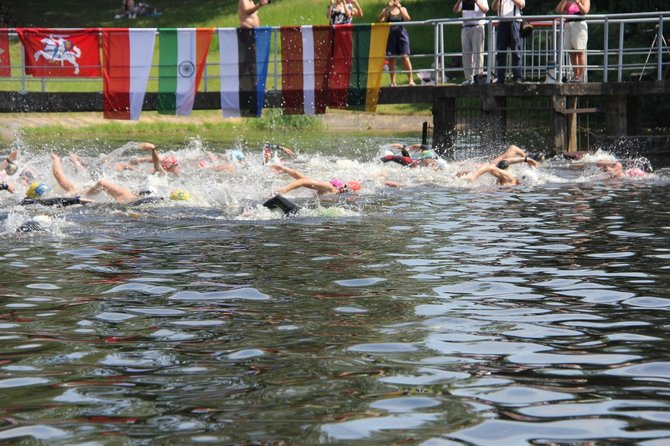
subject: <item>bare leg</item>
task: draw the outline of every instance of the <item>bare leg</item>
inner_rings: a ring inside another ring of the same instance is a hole
[[[409,83],[410,86],[414,86],[415,84],[413,77],[412,67],[410,59],[408,55],[403,55],[403,63],[405,68],[408,73],[408,77]]]
[[[135,200],[138,198],[135,194],[113,182],[104,179],[99,181],[85,193],[88,196],[95,195],[102,191],[103,191],[115,199],[118,203],[127,203]]]
[[[61,187],[68,193],[76,193],[77,189],[75,184],[71,179],[67,177],[63,171],[60,157],[56,154],[52,152],[50,155],[52,159],[53,164],[52,169],[53,175],[56,180]]]
[[[574,69],[575,73],[575,78],[583,81],[585,80],[586,62],[586,56],[584,51],[577,53],[573,64]]]
[[[392,59],[389,59],[389,64],[390,84],[392,86],[396,86],[396,77],[395,68],[396,62],[394,58],[390,58]]]

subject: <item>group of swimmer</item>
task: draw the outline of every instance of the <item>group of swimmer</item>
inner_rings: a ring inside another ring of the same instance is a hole
[[[48,181],[39,181],[34,171],[27,169],[19,172],[18,151],[12,151],[0,164],[0,190],[16,193],[18,183],[27,187],[25,196],[20,205],[66,206],[92,203],[98,200],[97,196],[104,193],[120,204],[133,206],[160,201],[165,198],[159,196],[155,187],[147,185],[132,190],[108,179],[101,178],[84,187],[76,183],[64,172],[60,156],[55,153],[50,153],[53,177],[65,196],[51,197],[47,195],[53,188]],[[338,194],[355,194],[362,190],[362,182],[357,180],[344,181],[336,178],[329,181],[311,178],[293,168],[287,166],[282,160],[296,156],[293,150],[281,145],[265,143],[262,149],[262,161],[272,171],[290,176],[293,181],[274,191],[275,196],[263,204],[269,208],[277,208],[287,213],[296,211],[297,207],[283,196],[296,189],[303,188],[314,190],[317,195]],[[468,169],[456,169],[454,175],[468,182],[474,182],[484,175],[490,175],[498,186],[515,186],[538,178],[532,171],[540,167],[539,156],[530,155],[516,145],[511,145],[495,158]],[[424,144],[394,144],[387,145],[388,149],[379,160],[384,163],[392,162],[411,169],[415,168],[441,170],[457,164],[450,163],[435,154],[431,148]],[[183,170],[178,159],[172,155],[161,155],[154,144],[147,142],[137,143],[136,148],[148,155],[114,163],[112,167],[116,172],[141,170],[144,164],[149,164],[152,168],[149,175],[166,176],[178,176]],[[231,173],[244,163],[244,154],[237,149],[221,155],[208,152],[207,157],[198,161],[197,168]],[[612,179],[645,176],[646,172],[638,167],[625,169],[620,161],[598,161],[594,165]],[[169,200],[183,201],[191,199],[189,192],[183,189],[174,189],[168,195]],[[86,172],[87,168],[77,155],[72,154],[68,156],[75,169]],[[508,168],[521,163],[526,166],[518,176],[512,173]],[[379,182],[386,187],[402,187],[401,183],[384,179]]]

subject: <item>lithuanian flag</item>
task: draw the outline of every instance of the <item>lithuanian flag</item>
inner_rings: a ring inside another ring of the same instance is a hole
[[[374,112],[377,105],[383,70],[389,30],[389,23],[362,25],[335,25],[331,75],[330,76],[330,98],[329,105],[338,108],[345,108],[349,106],[365,105],[365,111]]]
[[[160,29],[159,50],[158,112],[165,114],[190,115],[193,108],[194,101],[205,66],[207,56],[214,29],[172,28],[170,29]]]

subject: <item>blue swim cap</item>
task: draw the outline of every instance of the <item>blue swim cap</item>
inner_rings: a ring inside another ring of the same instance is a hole
[[[51,186],[44,183],[34,182],[29,188],[26,192],[26,196],[33,199],[38,198],[47,193],[51,190]]]
[[[246,158],[245,157],[241,150],[235,149],[236,150],[231,150],[229,153],[229,155],[232,160],[238,161],[242,161]]]

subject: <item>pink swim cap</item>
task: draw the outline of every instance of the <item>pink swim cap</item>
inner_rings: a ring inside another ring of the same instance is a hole
[[[647,174],[642,170],[638,168],[631,168],[626,171],[626,175],[629,177],[645,177]]]
[[[337,188],[340,188],[344,186],[345,184],[343,180],[336,178],[335,178],[330,181],[330,183],[331,185]]]
[[[177,159],[173,156],[165,156],[161,161],[161,165],[165,170],[169,170],[179,165],[179,163]]]

